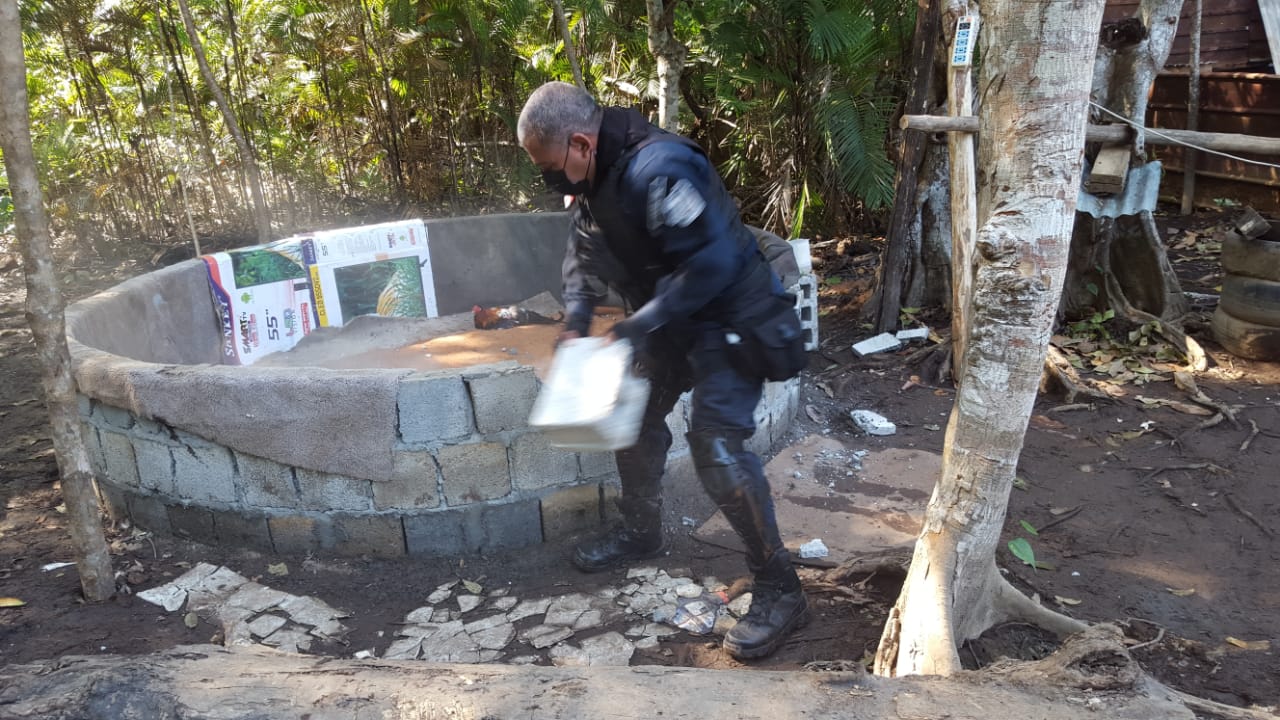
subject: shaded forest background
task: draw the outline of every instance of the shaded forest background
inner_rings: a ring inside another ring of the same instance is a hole
[[[217,83],[239,123],[259,169],[275,236],[358,218],[433,216],[556,207],[515,140],[514,123],[527,93],[548,79],[573,80],[566,40],[579,61],[586,88],[606,103],[628,105],[656,114],[658,86],[644,0],[565,2],[566,32],[561,32],[550,0],[189,0],[195,26]],[[706,146],[751,221],[791,237],[873,228],[892,197],[891,119],[897,113],[916,5],[907,0],[709,0],[675,4],[672,27],[689,52],[681,78],[680,130]],[[35,149],[56,233],[101,257],[112,257],[129,241],[160,245],[191,238],[191,226],[215,247],[242,244],[256,239],[245,164],[200,72],[176,0],[23,0],[22,7]],[[4,179],[0,174],[0,232],[7,221]]]

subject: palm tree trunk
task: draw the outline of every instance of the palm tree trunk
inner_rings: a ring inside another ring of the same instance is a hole
[[[247,176],[259,243],[265,243],[270,239],[272,231],[269,211],[264,197],[260,172],[239,122],[211,70],[191,14],[187,0],[178,0],[178,4],[189,39],[203,79],[209,88],[235,142],[241,158],[241,162]]]
[[[84,597],[92,601],[103,601],[114,593],[114,579],[109,552],[104,537],[88,453],[82,437],[80,419],[65,332],[64,304],[54,269],[47,216],[43,204],[32,145],[21,24],[16,0],[0,0],[0,98],[0,146],[14,204],[17,234],[23,256],[27,293],[27,315],[43,369],[43,381],[50,417],[55,456],[62,473],[62,489]]]

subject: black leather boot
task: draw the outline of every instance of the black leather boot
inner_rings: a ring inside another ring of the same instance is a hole
[[[808,622],[808,608],[801,584],[779,535],[770,491],[758,458],[743,448],[743,433],[704,430],[691,432],[688,437],[697,472],[705,489],[721,510],[746,547],[748,566],[754,576],[752,605],[749,612],[726,636],[722,645],[734,658],[743,659],[764,657],[774,652],[790,632]]]
[[[622,516],[622,523],[600,536],[582,543],[576,547],[573,559],[574,566],[585,572],[601,572],[630,562],[652,558],[664,553],[666,546],[661,524],[661,499],[637,499],[619,498],[616,503]]]
[[[785,562],[785,568],[780,567],[776,572],[757,572],[752,589],[752,602],[748,612],[724,637],[723,646],[730,655],[738,659],[760,658],[772,654],[792,631],[804,626],[808,620],[807,602],[799,579],[791,565],[789,555],[785,549],[775,558],[780,565]]]

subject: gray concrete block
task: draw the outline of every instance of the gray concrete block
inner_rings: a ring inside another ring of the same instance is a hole
[[[541,523],[540,503],[535,499],[516,502],[482,506],[479,516],[479,536],[470,536],[475,548],[483,548],[487,551],[497,549],[511,549],[525,547],[542,542],[543,538]]]
[[[167,496],[176,495],[174,476],[174,450],[171,446],[150,440],[135,438],[132,443],[136,455],[140,487]]]
[[[105,425],[122,430],[128,430],[134,426],[135,419],[132,413],[128,410],[101,403],[96,401],[93,405],[93,415],[96,420]]]
[[[262,514],[237,510],[218,510],[212,512],[214,531],[219,546],[245,547],[270,552],[273,548],[266,516]]]
[[[463,445],[448,446],[440,449],[437,455],[442,474],[445,499],[449,505],[454,506],[486,501],[504,497],[511,492],[512,487],[506,447],[496,443],[476,443]]]
[[[470,509],[428,512],[415,515],[405,515],[403,522],[408,555],[436,557],[452,557],[469,554],[468,541],[464,528]]]
[[[860,357],[864,357],[873,354],[895,350],[901,347],[902,343],[892,334],[886,332],[852,345],[852,351]]]
[[[415,373],[400,379],[397,400],[400,436],[405,443],[432,443],[462,438],[472,434],[474,426],[470,396],[461,377],[455,373]]]
[[[146,530],[165,535],[171,534],[168,511],[166,507],[159,496],[126,491],[126,499],[130,516],[135,526]]]
[[[119,523],[129,518],[126,491],[107,482],[99,481],[96,485],[100,502],[112,522]]]
[[[103,454],[103,462],[106,474],[115,485],[122,487],[137,487],[139,483],[139,474],[133,447],[128,436],[115,432],[100,430],[99,437]]]
[[[371,481],[299,468],[295,472],[302,508],[321,511],[338,510],[372,510]]]
[[[407,548],[410,555],[445,557],[473,554],[483,549],[487,551],[525,547],[542,541],[541,517],[538,500],[533,499],[516,502],[493,505],[475,505],[460,509],[424,513],[403,518]]]
[[[343,556],[365,556],[382,558],[399,557],[406,555],[405,537],[401,517],[397,515],[359,515],[337,514],[332,516],[332,538],[322,538],[322,549]]]
[[[591,483],[585,485],[560,489],[548,494],[541,499],[540,508],[544,538],[554,540],[599,527],[603,519],[601,487],[597,484]]]
[[[292,468],[270,460],[251,455],[235,452],[234,459],[238,471],[236,480],[239,490],[239,496],[245,505],[257,508],[280,508],[297,509],[300,505],[300,496]]]
[[[235,468],[230,450],[219,446],[199,447],[186,446],[173,448],[172,453],[174,460],[174,482],[177,496],[205,503],[220,503],[231,504],[237,501],[235,482]]]
[[[319,534],[329,533],[328,523],[326,519],[299,515],[290,515],[286,516],[269,516],[267,522],[275,552],[283,554],[303,554],[319,549]]]
[[[414,510],[438,507],[440,503],[439,488],[439,468],[431,453],[424,451],[401,451],[396,453],[393,465],[393,477],[388,482],[372,482],[373,506],[378,510]]]
[[[133,429],[133,433],[138,436],[168,443],[175,442],[174,436],[176,432],[171,432],[170,428],[158,422],[144,418],[136,417]]]
[[[579,454],[580,478],[585,479],[597,478],[617,474],[616,458],[613,452],[585,452]]]
[[[217,543],[212,512],[202,507],[181,505],[169,505],[167,509],[171,532],[174,536],[205,544],[213,545]]]
[[[474,409],[476,426],[480,433],[485,434],[524,428],[540,386],[532,367],[522,366],[505,372],[470,377],[467,382]]]
[[[220,447],[222,446],[203,437],[195,435],[177,428],[168,429],[170,428],[161,428],[169,434],[173,441],[184,446],[195,448]]]
[[[511,473],[513,487],[518,490],[536,490],[549,487],[567,485],[575,482],[578,475],[578,459],[574,453],[554,448],[550,444],[546,436],[538,432],[530,432],[522,435],[513,443],[511,457]]]

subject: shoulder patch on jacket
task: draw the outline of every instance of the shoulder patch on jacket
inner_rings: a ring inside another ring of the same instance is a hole
[[[668,179],[664,176],[659,176],[650,181],[645,218],[650,232],[656,232],[664,226],[676,228],[689,226],[698,218],[706,207],[706,201],[688,179],[680,179],[668,191],[667,187]]]

